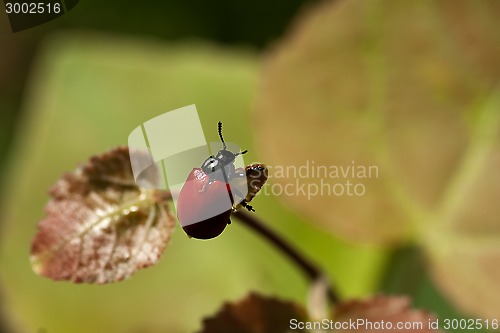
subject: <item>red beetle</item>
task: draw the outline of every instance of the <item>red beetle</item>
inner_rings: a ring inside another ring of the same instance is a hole
[[[228,150],[222,135],[222,124],[219,120],[218,131],[223,147],[215,156],[210,156],[202,163],[201,168],[194,168],[188,176],[179,194],[177,202],[177,213],[180,224],[188,236],[199,239],[209,239],[221,235],[227,224],[231,224],[230,217],[232,211],[242,206],[253,212],[253,207],[248,204],[265,183],[267,179],[267,167],[262,164],[254,164],[241,168],[235,169],[234,163],[235,157],[248,151],[234,153]],[[245,196],[241,192],[246,192]]]

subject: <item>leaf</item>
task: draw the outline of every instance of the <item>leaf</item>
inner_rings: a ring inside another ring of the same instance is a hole
[[[488,319],[497,319],[500,307],[500,287],[498,283],[500,276],[500,247],[497,240],[493,243],[488,237],[473,239],[463,239],[459,237],[442,243],[446,244],[441,249],[438,242],[430,254],[430,261],[431,275],[439,288],[447,298],[457,306],[459,310],[467,314]]]
[[[339,305],[335,312],[335,320],[338,322],[347,322],[361,320],[355,330],[350,327],[342,330],[342,332],[372,332],[375,330],[369,326],[384,323],[386,329],[375,329],[379,332],[438,332],[438,330],[430,328],[429,324],[437,319],[433,314],[423,310],[416,310],[411,308],[411,302],[409,298],[404,296],[388,296],[380,295],[364,300],[353,300],[345,302]],[[410,325],[406,328],[398,329],[399,323]]]
[[[89,163],[70,173],[66,173],[50,190],[51,199],[46,207],[47,217],[39,223],[37,233],[32,242],[31,259],[33,270],[37,273],[55,280],[70,280],[78,283],[82,282],[102,284],[122,280],[130,276],[138,269],[154,265],[159,259],[174,227],[174,219],[166,202],[161,193],[153,190],[142,190],[135,184],[130,163],[128,147],[120,147],[90,159]]]
[[[429,327],[429,323],[435,321],[436,317],[427,311],[412,309],[410,298],[403,296],[387,296],[381,295],[363,300],[349,300],[336,305],[333,318],[308,318],[305,309],[301,306],[294,303],[260,295],[253,292],[244,299],[236,303],[227,304],[214,316],[204,320],[202,330],[198,333],[275,333],[300,332],[332,332],[336,331],[347,332],[373,332],[374,330],[369,328],[369,320],[372,324],[385,322],[385,328],[393,324],[394,330],[376,330],[382,332],[439,332]],[[335,328],[343,323],[357,322],[357,319],[363,319],[364,323],[355,329],[350,326],[337,330]],[[404,323],[410,323],[418,328],[420,324],[423,329],[396,329],[399,322]]]
[[[488,29],[500,7],[498,1],[467,2],[472,11],[454,1],[422,2],[403,2],[391,0],[378,0],[368,2],[346,1],[329,1],[303,16],[289,35],[267,59],[257,105],[254,109],[261,151],[270,166],[272,180],[282,185],[292,184],[297,190],[297,183],[320,187],[320,178],[330,187],[340,182],[346,193],[337,196],[325,186],[322,193],[310,196],[300,191],[288,190],[293,194],[281,197],[293,206],[304,212],[323,227],[351,239],[384,242],[400,240],[414,231],[413,223],[421,223],[426,214],[437,206],[455,170],[459,167],[474,134],[485,105],[494,94],[500,76],[499,49],[495,32]],[[301,176],[290,171],[283,176],[277,171],[278,167],[299,168],[309,162],[309,175]],[[347,195],[346,181],[362,186],[366,190],[363,195]],[[356,172],[374,165],[370,179]],[[320,170],[312,177],[313,164],[317,166],[327,166],[328,174]],[[499,119],[496,115],[485,126],[491,129],[498,125]],[[334,178],[334,170],[342,167],[347,175]],[[465,33],[474,44],[460,43]],[[466,23],[462,26],[456,21],[460,19]]]
[[[286,203],[309,218],[311,222],[332,233],[357,242],[388,244],[415,241],[424,247],[435,279],[449,298],[461,310],[475,316],[492,317],[500,308],[500,270],[495,268],[500,259],[500,204],[500,111],[500,32],[498,25],[500,2],[492,0],[474,1],[419,1],[375,0],[371,1],[328,1],[310,10],[298,20],[288,36],[267,58],[254,112],[261,156],[269,167],[270,184]]]
[[[214,316],[204,320],[202,330],[198,333],[284,333],[290,331],[290,320],[294,318],[301,321],[305,319],[306,315],[304,309],[294,303],[260,295],[255,293],[252,293],[244,299],[236,303],[231,303],[225,304],[221,310]],[[303,330],[295,330],[295,332],[307,332]]]

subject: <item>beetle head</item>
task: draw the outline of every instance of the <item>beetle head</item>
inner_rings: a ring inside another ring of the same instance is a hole
[[[247,150],[242,152],[234,153],[228,150],[222,134],[222,122],[218,121],[218,130],[219,136],[223,145],[223,149],[219,151],[215,157],[213,155],[207,158],[202,164],[201,169],[207,174],[216,172],[218,170],[223,170],[227,166],[233,164],[237,156],[247,153]],[[234,164],[230,170],[234,171]]]

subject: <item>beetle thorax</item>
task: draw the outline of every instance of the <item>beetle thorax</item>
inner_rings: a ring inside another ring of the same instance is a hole
[[[216,171],[224,169],[227,166],[234,163],[237,154],[231,152],[231,151],[225,149],[219,151],[215,157],[211,156],[206,159],[202,164],[201,168],[207,175]]]

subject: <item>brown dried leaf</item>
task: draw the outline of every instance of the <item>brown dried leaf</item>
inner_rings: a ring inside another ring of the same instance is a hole
[[[433,322],[438,318],[426,311],[412,309],[410,298],[403,296],[378,296],[365,300],[354,300],[343,302],[336,307],[333,318],[308,318],[306,311],[302,306],[253,293],[240,302],[225,305],[215,316],[205,319],[200,333],[279,333],[298,332],[357,332],[362,333],[375,331],[368,325],[381,324],[388,328],[390,324],[393,329],[379,329],[375,330],[382,333],[389,332],[404,332],[408,333],[419,332],[440,332],[428,325]],[[415,328],[409,329],[397,329],[398,323],[409,323]],[[364,323],[353,329],[352,322],[358,323],[357,319],[363,319]],[[346,325],[339,330],[335,329],[342,324]]]
[[[355,332],[359,333],[376,331],[381,333],[388,332],[405,332],[409,333],[432,332],[438,332],[438,330],[429,328],[429,323],[435,321],[436,317],[432,314],[426,311],[412,309],[410,298],[402,296],[385,296],[381,295],[365,300],[354,300],[345,302],[339,305],[335,314],[335,321],[340,322],[350,322],[350,320],[355,322],[359,319],[364,320],[364,324],[357,327],[357,329],[350,328],[341,330],[344,332]],[[370,329],[370,323],[373,325],[385,322],[385,329]],[[412,325],[412,328],[404,329],[406,328],[398,329],[398,323]]]
[[[214,316],[204,320],[202,330],[198,333],[284,333],[290,331],[290,319],[295,318],[301,321],[305,320],[306,316],[304,309],[294,303],[282,301],[274,298],[266,297],[253,293],[238,303],[227,304]],[[307,331],[301,330],[294,330],[294,332],[304,333]]]
[[[52,198],[45,208],[47,215],[38,225],[38,231],[32,242],[31,251],[31,259],[33,270],[37,273],[55,280],[67,280],[100,284],[122,280],[130,276],[138,269],[150,266],[157,262],[172,232],[175,220],[161,192],[141,189],[135,184],[130,163],[128,147],[121,147],[92,158],[89,163],[72,172],[64,174],[49,191]]]

